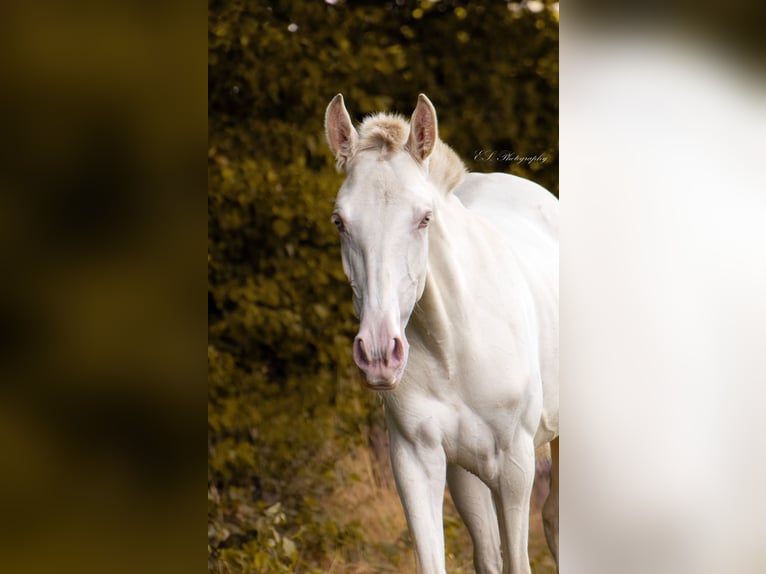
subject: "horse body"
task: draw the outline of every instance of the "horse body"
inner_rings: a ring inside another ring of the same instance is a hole
[[[354,347],[354,358],[366,375],[368,386],[380,391],[386,410],[395,480],[415,544],[421,573],[445,573],[442,515],[445,479],[473,540],[477,573],[530,572],[527,549],[529,505],[535,470],[535,448],[558,436],[557,255],[556,201],[545,190],[514,176],[468,174],[450,148],[438,141],[435,110],[422,95],[409,125],[386,115],[366,121],[360,135],[353,129],[339,95],[327,109],[328,142],[350,175],[338,195],[334,219],[341,230],[344,267],[354,289],[354,302],[362,323]],[[557,490],[547,503],[546,536],[557,559]]]
[[[541,380],[543,388],[543,410],[534,445],[539,446],[552,440],[558,435],[558,264],[558,203],[550,193],[539,185],[519,177],[507,174],[494,173],[490,174],[468,174],[454,193],[471,212],[483,218],[506,239],[502,250],[504,256],[515,261],[505,261],[505,269],[528,287],[536,324],[531,337],[537,337]],[[518,314],[518,309],[510,311],[513,317]]]

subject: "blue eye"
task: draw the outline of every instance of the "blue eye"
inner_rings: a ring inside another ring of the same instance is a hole
[[[339,215],[335,214],[332,217],[332,221],[333,223],[340,232],[344,231],[345,227],[344,223],[342,219]]]

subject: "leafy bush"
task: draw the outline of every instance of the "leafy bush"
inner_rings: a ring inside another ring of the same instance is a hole
[[[367,427],[380,421],[375,397],[354,382],[350,349],[356,323],[342,270],[336,233],[329,220],[335,195],[342,179],[323,140],[324,108],[335,93],[344,92],[350,112],[357,120],[374,111],[389,110],[409,115],[420,91],[429,95],[439,111],[441,137],[476,171],[510,171],[535,180],[557,193],[557,83],[558,17],[550,8],[534,12],[506,2],[263,2],[211,0],[209,5],[208,296],[209,337],[208,478],[209,522],[208,543],[209,569],[214,572],[321,572],[338,555],[349,561],[367,549],[362,525],[332,517],[320,502],[339,485],[335,475],[336,459],[365,442]],[[545,162],[515,162],[490,151],[546,156]]]

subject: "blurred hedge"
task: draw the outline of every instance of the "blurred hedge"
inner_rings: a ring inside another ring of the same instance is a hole
[[[335,93],[342,92],[354,119],[384,109],[409,115],[419,92],[426,92],[438,109],[441,135],[475,171],[510,171],[537,181],[557,193],[557,142],[558,12],[541,3],[471,2],[259,2],[211,0],[209,4],[208,295],[209,339],[208,545],[209,569],[215,572],[320,572],[332,554],[349,559],[366,550],[359,529],[337,524],[321,510],[320,498],[335,486],[332,467],[338,454],[365,439],[365,430],[378,413],[373,396],[353,383],[350,351],[355,322],[341,266],[336,234],[329,220],[334,196],[342,181],[323,139],[324,108]],[[479,150],[545,156],[545,162],[510,162],[499,153],[491,161],[473,158]]]

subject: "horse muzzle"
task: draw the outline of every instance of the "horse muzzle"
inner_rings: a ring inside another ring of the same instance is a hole
[[[365,386],[374,390],[390,390],[396,387],[402,376],[407,359],[409,346],[404,336],[394,336],[384,333],[374,333],[370,330],[361,330],[354,341],[353,348],[354,361],[363,372],[366,378]]]

